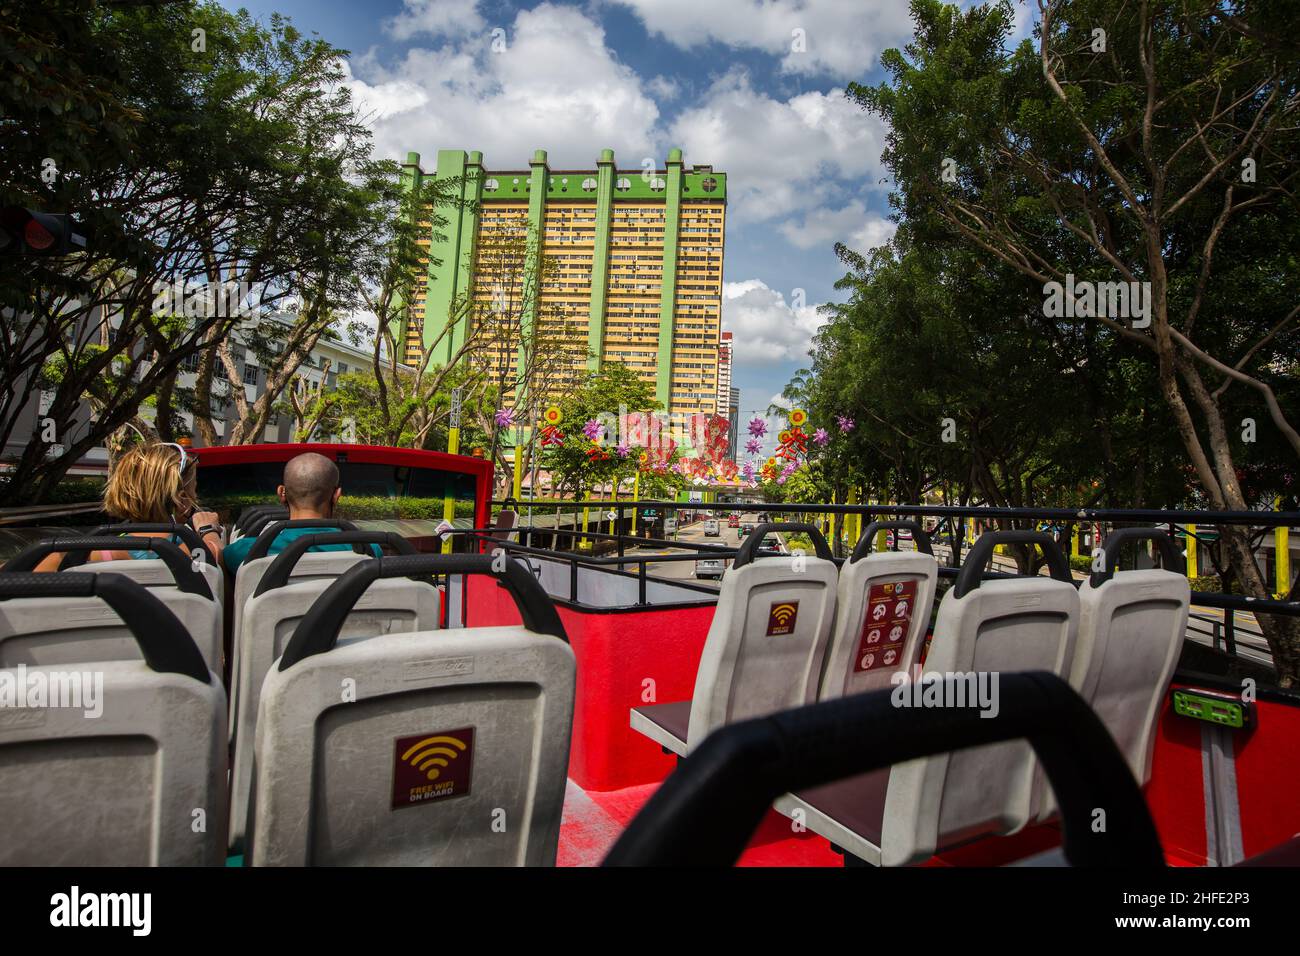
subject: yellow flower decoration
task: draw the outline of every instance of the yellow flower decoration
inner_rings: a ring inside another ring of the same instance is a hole
[[[562,420],[562,413],[558,406],[550,406],[544,413],[543,420],[550,425],[558,425]]]
[[[797,427],[806,423],[808,419],[807,413],[801,409],[795,409],[790,412],[789,420],[791,424]]]

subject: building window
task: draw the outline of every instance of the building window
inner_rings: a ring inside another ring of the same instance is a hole
[[[250,364],[246,364],[244,368],[243,380],[245,384],[257,386],[259,378],[259,368]]]

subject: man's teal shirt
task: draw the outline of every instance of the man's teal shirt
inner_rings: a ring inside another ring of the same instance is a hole
[[[222,554],[223,563],[233,575],[247,557],[257,539],[256,536],[244,536],[224,548]],[[280,553],[297,538],[307,535],[337,532],[338,528],[324,526],[315,528],[311,527],[302,527],[283,529],[270,546],[268,553],[272,555]],[[348,551],[352,549],[352,545],[344,543],[313,546],[308,550],[312,552],[335,551]],[[371,544],[370,548],[376,557],[382,557],[382,551],[379,546]]]

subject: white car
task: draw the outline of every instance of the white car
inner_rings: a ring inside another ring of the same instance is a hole
[[[720,536],[720,525],[718,520],[714,518],[708,518],[704,524],[704,536]]]
[[[720,579],[727,567],[727,559],[723,557],[706,557],[698,559],[695,563],[695,577],[699,578]]]

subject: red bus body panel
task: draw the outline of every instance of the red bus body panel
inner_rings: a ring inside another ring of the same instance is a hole
[[[475,527],[488,527],[492,469],[490,463],[483,459],[434,451],[350,444],[307,443],[283,444],[269,443],[240,446],[214,446],[191,449],[189,453],[197,458],[200,468],[206,465],[218,466],[286,461],[300,454],[314,452],[336,460],[341,453],[349,463],[381,464],[472,474],[475,479]]]

